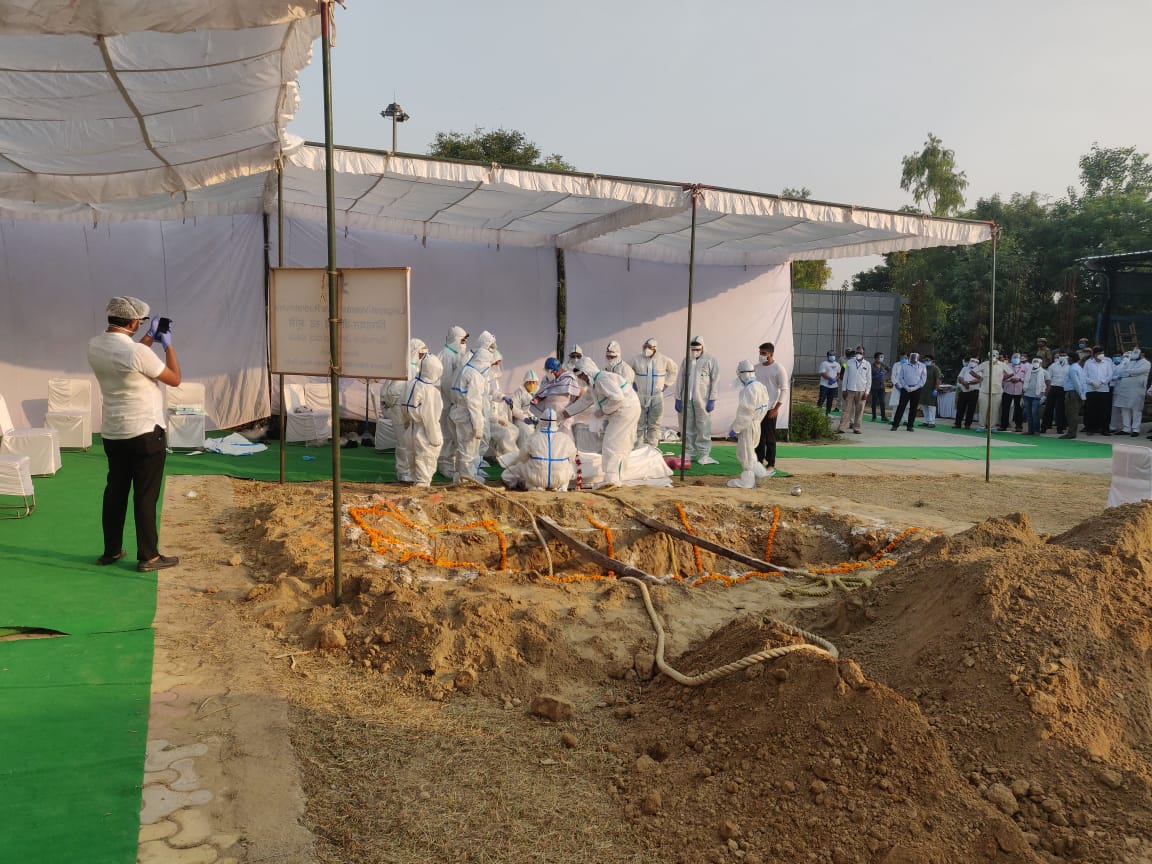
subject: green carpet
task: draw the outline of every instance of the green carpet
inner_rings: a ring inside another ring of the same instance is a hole
[[[84,862],[88,864],[130,864],[136,860],[141,788],[149,713],[153,642],[151,629],[115,633],[0,642],[0,825],[4,826],[0,861],[22,862]]]

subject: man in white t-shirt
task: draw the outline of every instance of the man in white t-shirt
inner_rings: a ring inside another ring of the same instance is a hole
[[[768,390],[767,409],[761,421],[761,436],[755,451],[757,460],[768,470],[766,476],[775,476],[776,444],[776,422],[780,409],[788,397],[789,381],[788,372],[774,358],[774,343],[766,342],[759,345],[759,362],[755,369],[756,377]]]
[[[102,512],[104,550],[97,563],[107,566],[124,557],[123,536],[129,492],[132,492],[137,544],[137,570],[148,572],[175,566],[180,559],[159,554],[156,508],[162,484],[166,452],[165,419],[159,381],[172,387],[181,384],[181,372],[172,343],[171,323],[166,319],[155,319],[139,344],[131,340],[151,311],[148,304],[136,297],[114,296],[107,306],[108,328],[88,342],[88,360],[102,392],[102,419],[101,436],[109,467]],[[157,341],[163,346],[166,358],[162,362],[150,348]]]

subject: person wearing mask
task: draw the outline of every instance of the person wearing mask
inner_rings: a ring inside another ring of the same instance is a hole
[[[1110,410],[1108,405],[1110,392],[1109,387],[1113,374],[1114,364],[1106,356],[1102,347],[1098,346],[1094,349],[1092,359],[1085,362],[1083,369],[1086,381],[1087,393],[1084,406],[1084,431],[1089,435],[1097,433],[1109,435]]]
[[[1033,355],[1033,359],[1039,358],[1041,361],[1042,368],[1047,369],[1053,361],[1054,355],[1052,351],[1048,346],[1047,340],[1043,337],[1037,338],[1037,346]]]
[[[635,430],[641,411],[639,397],[622,376],[600,370],[590,358],[582,358],[574,372],[586,388],[583,396],[563,413],[570,416],[595,405],[595,414],[606,418],[601,451],[606,486],[622,486],[622,477],[635,440]]]
[[[923,413],[924,421],[923,425],[927,428],[935,428],[938,393],[943,374],[931,357],[926,355],[923,359],[923,364],[925,368],[925,383],[923,387],[920,402]]]
[[[566,491],[575,473],[576,446],[570,435],[560,429],[556,411],[547,408],[540,417],[535,430],[531,431],[525,445],[514,459],[501,459],[508,464],[501,476],[502,482],[510,489],[523,489],[529,491]]]
[[[919,354],[911,351],[908,356],[908,362],[899,366],[894,374],[894,386],[898,387],[900,394],[899,401],[894,413],[891,431],[896,431],[900,424],[906,408],[907,410],[906,430],[914,431],[914,423],[922,390],[926,380],[926,368],[919,360]]]
[[[1077,354],[1087,353],[1091,353],[1091,348],[1089,344],[1089,340],[1082,336],[1078,341],[1076,350]]]
[[[88,341],[88,362],[100,386],[103,416],[101,439],[109,468],[102,503],[103,554],[97,558],[97,564],[109,566],[127,555],[122,546],[129,493],[132,497],[137,549],[137,571],[150,572],[177,566],[180,558],[159,553],[156,507],[162,488],[167,449],[165,412],[158,382],[173,387],[181,385],[181,371],[172,342],[171,322],[167,319],[153,318],[146,335],[137,344],[132,338],[150,316],[149,304],[133,296],[112,297],[106,307],[107,329]],[[165,357],[162,361],[150,347],[157,342],[163,347]]]
[[[1026,368],[1022,384],[1022,401],[1023,411],[1028,423],[1027,435],[1038,435],[1041,426],[1040,405],[1047,394],[1048,386],[1046,372],[1043,367],[1042,360],[1038,357],[1034,357]]]
[[[695,336],[690,343],[690,353],[678,371],[675,393],[675,409],[678,414],[686,410],[685,425],[685,454],[687,459],[696,461],[702,465],[718,464],[717,460],[710,456],[711,444],[711,416],[715,406],[719,375],[718,363],[712,355],[705,352],[705,347],[701,337]],[[688,399],[687,404],[682,402],[686,391]]]
[[[493,363],[488,378],[488,395],[485,403],[486,421],[485,442],[481,450],[485,458],[496,461],[507,454],[515,453],[517,449],[518,429],[512,424],[511,405],[511,398],[504,395],[502,385],[502,353],[497,349],[493,349]]]
[[[983,377],[976,371],[979,365],[979,360],[973,356],[964,364],[957,378],[955,428],[971,429],[977,409],[979,385]]]
[[[976,371],[981,380],[978,392],[979,424],[976,431],[986,431],[986,427],[993,426],[992,409],[998,410],[1003,394],[1004,381],[1007,370],[1007,364],[1002,361],[998,351],[991,350],[991,360],[985,360],[977,366]]]
[[[517,424],[523,424],[525,419],[532,416],[530,408],[531,404],[539,385],[539,378],[535,370],[529,369],[523,377],[521,386],[514,391],[510,398],[510,408],[513,421]]]
[[[839,432],[844,433],[851,429],[854,434],[861,434],[861,424],[865,401],[872,385],[872,367],[864,357],[864,351],[859,347],[848,361],[843,373],[844,399],[844,408],[839,426]]]
[[[839,390],[839,383],[841,372],[841,367],[833,350],[829,350],[824,361],[821,362],[818,370],[819,378],[819,386],[817,408],[824,407],[826,416],[830,415]]]
[[[728,481],[727,486],[735,488],[754,488],[758,479],[768,473],[757,457],[757,449],[760,439],[762,422],[769,408],[769,394],[767,389],[756,377],[756,365],[750,360],[740,360],[737,366],[738,381],[741,388],[736,415],[730,436],[735,435],[737,439],[737,454],[742,470],[741,475]]]
[[[661,436],[661,421],[663,414],[663,392],[678,375],[678,367],[670,358],[659,352],[657,340],[651,337],[643,344],[641,354],[633,358],[631,362],[635,375],[634,386],[638,395],[642,411],[638,424],[637,436],[647,444],[655,446],[659,443]]]
[[[1081,410],[1087,396],[1087,382],[1083,367],[1086,359],[1085,355],[1077,352],[1076,358],[1069,364],[1064,386],[1065,394],[1065,414],[1067,426],[1067,431],[1059,437],[1063,439],[1076,439]]]
[[[879,409],[882,422],[887,422],[886,405],[885,381],[888,374],[888,367],[884,364],[885,356],[881,353],[876,351],[871,366],[872,377],[870,395],[871,421],[876,422],[877,407]]]
[[[770,477],[776,475],[776,423],[781,407],[788,398],[789,380],[789,373],[774,357],[774,343],[764,342],[759,347],[759,363],[756,368],[756,379],[766,387],[768,395],[767,403],[768,408],[761,420],[760,439],[755,450],[757,459],[766,469],[766,476]]]
[[[574,370],[577,362],[584,356],[581,346],[578,344],[573,344],[570,349],[564,367],[570,371]]]
[[[1055,426],[1057,433],[1062,435],[1066,430],[1065,405],[1065,383],[1069,365],[1068,353],[1061,349],[1056,352],[1052,363],[1045,370],[1048,383],[1048,397],[1044,405],[1041,421],[1040,434],[1046,433],[1050,427]]]
[[[1021,404],[1024,378],[1028,367],[1019,353],[1014,353],[1005,372],[1002,397],[1000,403],[998,431],[1007,431],[1010,420],[1014,424],[1015,432],[1023,432],[1023,420]]]
[[[411,383],[419,369],[420,362],[428,353],[428,347],[421,339],[414,338],[409,341],[407,376],[406,380],[391,380],[383,382],[380,389],[380,408],[387,411],[391,421],[395,442],[396,477],[398,481],[404,483],[411,482],[410,439],[405,433],[405,415],[404,402]]]
[[[437,462],[443,443],[443,435],[440,423],[442,413],[442,398],[439,384],[443,368],[438,357],[426,354],[421,360],[416,377],[409,383],[406,397],[403,404],[405,432],[409,440],[411,481],[415,487],[429,487],[437,467]]]
[[[455,452],[455,428],[449,416],[452,403],[452,387],[457,375],[469,356],[467,342],[469,335],[462,327],[455,325],[449,329],[443,348],[436,354],[442,369],[440,380],[442,411],[441,425],[443,446],[439,459],[439,472],[445,476],[452,476]]]
[[[1114,408],[1119,414],[1117,428],[1118,434],[1127,434],[1132,437],[1139,437],[1143,409],[1145,390],[1149,373],[1152,367],[1141,349],[1133,348],[1122,364],[1115,380]]]
[[[562,412],[581,395],[582,389],[580,382],[571,371],[563,367],[556,358],[548,358],[545,362],[545,376],[530,405],[530,410],[534,418],[539,419],[548,408],[554,410],[558,417],[563,417]],[[570,435],[571,424],[565,419],[560,424],[560,429]]]
[[[605,355],[604,371],[619,375],[629,382],[629,386],[635,382],[635,372],[629,364],[623,360],[621,346],[618,341],[612,341],[608,343]]]
[[[488,395],[488,375],[492,365],[494,340],[489,340],[486,347],[478,347],[459,371],[452,389],[452,405],[449,413],[454,427],[456,446],[453,469],[451,476],[454,483],[473,481],[483,484],[486,478],[480,471],[481,452],[480,448],[485,436],[485,405]]]
[[[890,392],[888,403],[888,408],[894,412],[900,400],[900,390],[896,385],[896,381],[898,374],[902,367],[906,365],[908,361],[908,356],[906,352],[901,352],[891,371],[891,378],[893,385]]]

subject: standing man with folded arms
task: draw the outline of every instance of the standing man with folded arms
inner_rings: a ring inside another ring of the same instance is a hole
[[[103,496],[102,522],[105,552],[96,560],[102,565],[110,565],[127,555],[122,546],[129,491],[132,495],[137,544],[137,571],[148,572],[175,566],[179,558],[160,554],[158,547],[157,505],[162,485],[167,448],[162,394],[157,382],[172,386],[181,384],[181,374],[172,340],[171,322],[166,318],[152,319],[149,330],[138,344],[132,338],[150,314],[148,303],[131,296],[113,297],[107,305],[107,330],[88,342],[88,361],[101,389],[103,418],[101,436],[108,463],[107,483]],[[159,342],[166,358],[162,361],[150,347]]]

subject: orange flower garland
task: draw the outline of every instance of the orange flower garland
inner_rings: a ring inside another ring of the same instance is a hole
[[[609,558],[615,558],[613,533],[609,525],[600,523],[593,517],[591,513],[587,513],[586,516],[589,523],[594,527],[604,532],[606,541],[606,553]],[[607,570],[606,574],[614,574],[613,570]]]
[[[773,506],[773,519],[770,527],[765,549],[764,557],[765,561],[771,561],[771,557],[774,539],[780,522],[781,512],[779,506]]]
[[[697,574],[702,574],[706,572],[703,565],[702,556],[701,552],[698,546],[692,544],[695,565]],[[676,503],[675,506],[679,515],[680,521],[687,532],[694,535],[694,532],[689,523],[685,510],[681,504]]]

